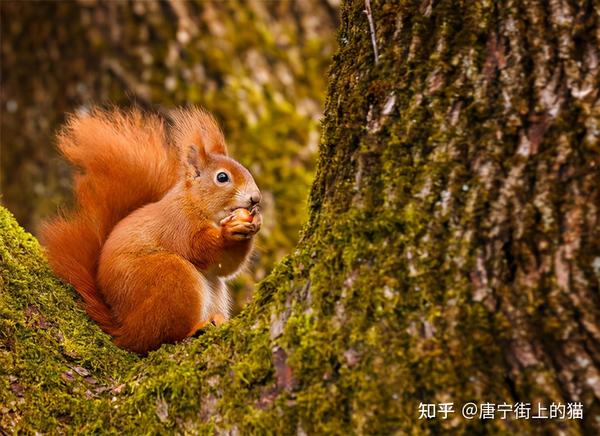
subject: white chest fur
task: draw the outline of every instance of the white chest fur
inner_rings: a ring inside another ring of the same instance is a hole
[[[220,314],[226,319],[228,319],[230,315],[231,305],[231,300],[229,291],[223,279],[214,275],[206,275],[203,273],[197,272],[201,279],[202,307],[202,320],[206,320],[213,317],[216,314]]]

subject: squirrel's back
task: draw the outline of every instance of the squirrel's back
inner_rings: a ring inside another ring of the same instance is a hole
[[[71,213],[45,223],[42,229],[42,239],[46,248],[49,261],[55,272],[62,278],[73,285],[82,297],[87,313],[108,333],[113,335],[117,327],[108,308],[96,288],[95,279],[98,261],[102,247],[114,226],[133,211],[146,204],[158,201],[177,182],[179,169],[177,149],[167,143],[165,123],[160,117],[153,115],[144,115],[136,109],[128,111],[114,110],[110,111],[94,110],[88,114],[72,116],[58,135],[58,147],[67,160],[77,168],[74,184],[75,209]]]

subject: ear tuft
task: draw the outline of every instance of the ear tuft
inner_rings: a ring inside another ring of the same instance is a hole
[[[207,112],[201,108],[193,107],[194,108],[178,109],[172,113],[173,127],[173,138],[177,146],[184,147],[188,144],[192,143],[197,145],[199,150],[203,149],[206,154],[219,154],[227,156],[228,154],[223,134],[214,118]]]

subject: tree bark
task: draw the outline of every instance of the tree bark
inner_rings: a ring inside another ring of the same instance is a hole
[[[103,347],[103,355],[73,360],[101,379],[106,388],[83,406],[84,392],[54,389],[69,398],[81,414],[67,412],[64,425],[50,395],[35,406],[62,425],[87,430],[113,428],[180,431],[336,433],[436,433],[443,431],[594,434],[600,430],[600,353],[599,340],[600,222],[599,74],[600,12],[595,2],[457,2],[368,2],[372,27],[363,1],[347,1],[343,6],[338,52],[332,66],[317,175],[312,188],[309,219],[297,249],[261,283],[251,304],[229,324],[186,343],[164,347],[142,360],[113,349],[99,332],[92,347]],[[582,402],[584,419],[462,419],[459,408],[466,403],[531,403],[533,415],[541,404]],[[20,366],[23,342],[40,333],[15,321],[12,357],[12,396],[27,398],[34,386]],[[456,411],[447,418],[419,419],[419,403],[453,403]],[[17,401],[9,413],[20,415],[23,428],[42,428],[40,414]],[[20,275],[17,287],[11,274],[1,280],[12,299],[30,283]],[[59,368],[74,364],[62,351],[47,358]],[[62,341],[68,341],[77,330],[65,321]],[[109,358],[114,386],[102,365]],[[51,291],[73,301],[62,287]],[[51,313],[55,300],[38,310]],[[2,271],[16,271],[16,265],[8,263]]]

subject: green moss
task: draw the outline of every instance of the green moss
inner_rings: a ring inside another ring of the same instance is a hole
[[[90,322],[81,308],[77,305],[74,291],[54,277],[44,259],[38,242],[20,228],[6,209],[0,208],[0,331],[0,369],[2,388],[0,392],[0,426],[7,429],[38,429],[76,425],[89,425],[85,422],[97,412],[96,419],[100,422],[110,414],[107,398],[112,395],[110,391],[123,383],[126,372],[138,359],[112,345],[109,338]]]
[[[55,431],[61,428],[70,432],[115,431],[162,431],[170,429],[194,429],[209,432],[216,424],[213,416],[218,410],[222,419],[218,422],[220,429],[227,423],[239,423],[255,429],[268,428],[261,420],[253,419],[254,414],[260,414],[261,391],[256,386],[264,386],[264,396],[269,396],[269,384],[273,382],[272,353],[269,337],[269,320],[262,307],[255,304],[248,308],[244,317],[237,318],[222,329],[209,328],[200,338],[176,345],[166,345],[144,359],[116,348],[79,307],[75,292],[53,276],[35,239],[20,228],[6,209],[0,207],[0,268],[0,311],[2,315],[0,333],[0,405],[0,420],[2,427],[11,431]],[[262,295],[261,302],[270,297]]]

